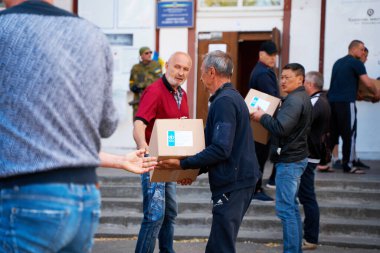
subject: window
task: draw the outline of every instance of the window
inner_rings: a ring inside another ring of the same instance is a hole
[[[278,8],[282,8],[283,4],[283,0],[200,0],[200,9],[205,9],[212,10],[214,7],[215,9],[232,8],[237,9],[253,7],[258,8],[266,8],[264,9],[271,8],[269,9]]]

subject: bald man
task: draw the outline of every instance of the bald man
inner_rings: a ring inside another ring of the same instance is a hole
[[[148,147],[154,123],[156,119],[167,119],[189,117],[189,112],[186,93],[180,86],[186,81],[192,65],[192,61],[189,55],[183,52],[175,52],[169,59],[166,64],[166,72],[163,77],[159,79],[146,88],[141,97],[140,104],[135,118],[133,134],[136,144],[139,149],[144,149],[148,150]],[[160,252],[166,252],[170,253],[174,252],[173,247],[174,224],[177,213],[176,190],[176,183],[171,182],[167,183],[151,183],[149,173],[146,173],[141,176],[141,180],[143,193],[143,205],[144,217],[142,221],[135,252],[142,253],[153,253],[157,236],[159,241]]]

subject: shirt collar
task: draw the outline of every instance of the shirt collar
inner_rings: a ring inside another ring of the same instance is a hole
[[[170,84],[167,79],[165,75],[163,75],[162,78],[163,82],[165,86],[168,90],[170,93],[174,93],[175,91]],[[180,86],[179,85],[177,89],[180,94],[182,91],[182,87]]]
[[[232,84],[230,83],[226,83],[224,84],[216,90],[214,94],[209,98],[209,101],[212,102],[219,94],[224,88],[229,88],[227,87],[231,88],[232,86]]]

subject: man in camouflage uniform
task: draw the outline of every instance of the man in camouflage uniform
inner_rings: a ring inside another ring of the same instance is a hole
[[[134,65],[131,70],[130,81],[129,85],[130,89],[134,94],[133,100],[129,103],[133,108],[133,119],[137,111],[141,95],[147,86],[154,82],[158,78],[162,77],[162,69],[160,64],[152,59],[152,52],[149,47],[143,47],[139,49],[140,58],[140,62]]]

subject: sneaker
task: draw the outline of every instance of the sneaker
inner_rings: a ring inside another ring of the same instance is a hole
[[[276,189],[276,185],[274,180],[268,180],[267,185],[266,183],[266,187],[272,189]]]
[[[353,161],[353,165],[354,167],[358,167],[366,169],[370,169],[370,166],[369,166],[365,164],[359,159]]]
[[[305,240],[303,240],[302,245],[302,250],[313,250],[317,249],[317,246],[319,245],[312,243],[310,243]]]
[[[337,159],[339,160],[335,160],[337,161],[333,162],[332,167],[335,169],[342,169],[342,165],[341,160]]]
[[[352,169],[349,165],[345,164],[342,164],[343,171],[344,173],[357,174],[365,174],[365,172],[357,167],[352,167]]]
[[[262,192],[256,192],[253,197],[253,200],[257,200],[267,202],[273,202],[274,200],[274,199],[267,195],[265,192],[261,191]]]

